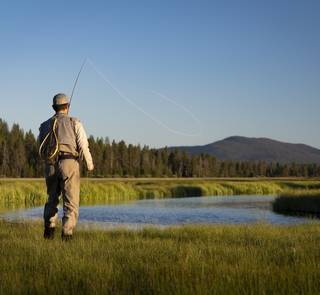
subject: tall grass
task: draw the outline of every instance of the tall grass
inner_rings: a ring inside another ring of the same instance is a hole
[[[293,294],[318,294],[320,289],[320,258],[319,253],[320,227],[319,223],[295,226],[276,226],[261,224],[246,226],[186,226],[179,228],[168,228],[163,230],[151,228],[135,231],[120,229],[108,231],[90,230],[77,232],[73,241],[66,243],[61,242],[58,236],[54,241],[43,241],[42,236],[42,226],[37,223],[15,224],[0,221],[0,294],[140,294]]]
[[[222,195],[261,194],[277,194],[299,190],[307,191],[312,189],[320,191],[320,181],[312,181],[308,180],[304,181],[274,180],[247,180],[243,179],[237,180],[182,179],[157,179],[131,180],[127,179],[115,180],[107,180],[83,179],[81,187],[81,202],[84,204],[120,202],[127,200],[155,198],[180,197],[197,196]],[[0,180],[0,207],[26,207],[44,204],[47,198],[45,184],[43,180],[34,180],[22,179],[20,180]]]
[[[320,217],[320,192],[317,190],[311,190],[309,191],[297,191],[283,194],[276,198],[273,203],[273,211],[280,213],[284,213],[294,215],[314,215]]]

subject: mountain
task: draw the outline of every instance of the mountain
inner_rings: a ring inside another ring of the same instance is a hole
[[[170,147],[169,150],[178,149],[194,155],[204,153],[212,155],[221,160],[253,161],[261,161],[285,163],[301,163],[305,164],[310,163],[315,163],[320,164],[320,150],[316,148],[303,144],[295,144],[282,142],[266,138],[252,138],[237,136],[233,136],[216,142],[201,146],[184,146]]]

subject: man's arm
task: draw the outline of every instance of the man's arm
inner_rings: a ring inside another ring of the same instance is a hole
[[[89,149],[89,145],[86,133],[80,121],[76,120],[75,123],[75,128],[77,144],[79,148],[80,152],[80,154],[84,157],[87,167],[88,170],[91,171],[94,169],[94,166],[91,154]]]
[[[46,121],[42,123],[39,128],[39,132],[37,140],[39,143],[43,143],[42,142],[47,134],[49,132],[50,128],[48,121]]]

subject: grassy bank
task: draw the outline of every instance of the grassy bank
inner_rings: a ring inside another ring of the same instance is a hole
[[[181,228],[155,229],[145,229],[141,231],[118,230],[106,231],[78,231],[71,243],[62,243],[58,237],[53,241],[43,241],[42,236],[42,226],[36,223],[20,224],[12,224],[0,221],[0,294],[232,294],[317,294],[320,289],[320,259],[319,252],[320,224],[278,227],[269,225],[233,226],[186,226]]]
[[[295,192],[288,194],[284,194],[276,198],[273,204],[273,211],[280,213],[284,213],[292,215],[315,215],[320,217],[320,193],[316,191],[312,191],[306,192]]]
[[[286,192],[301,191],[309,191],[311,190],[320,192],[320,180],[294,180],[286,179],[282,180],[240,179],[120,179],[116,180],[112,179],[83,179],[81,187],[81,202],[85,204],[96,203],[105,203],[120,202],[126,200],[153,198],[178,197],[218,195],[264,194],[278,194]],[[41,205],[45,202],[47,197],[44,180],[38,179],[33,180],[31,179],[8,180],[2,179],[0,182],[0,207],[19,207]]]

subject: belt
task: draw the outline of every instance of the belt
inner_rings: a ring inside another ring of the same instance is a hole
[[[72,159],[77,160],[79,159],[78,156],[75,156],[71,154],[67,153],[59,153],[58,158],[59,162],[61,160]]]

